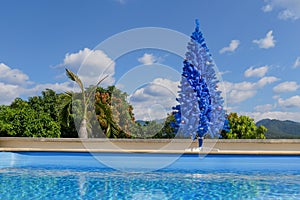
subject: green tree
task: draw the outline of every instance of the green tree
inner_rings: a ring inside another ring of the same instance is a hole
[[[132,133],[132,137],[135,138],[152,138],[156,136],[163,127],[163,124],[155,121],[144,121],[143,123],[139,122],[136,124],[134,129]]]
[[[42,112],[37,111],[30,106],[29,103],[18,98],[9,106],[2,106],[0,114],[0,136],[28,137],[60,137],[60,126],[58,122],[54,121],[48,113]]]
[[[0,105],[0,136],[16,136],[16,132],[14,130],[13,124],[9,123],[10,116],[12,116],[12,110],[7,106],[2,105],[1,107]]]
[[[58,122],[59,120],[59,106],[58,108],[59,102],[59,96],[55,91],[50,89],[45,89],[47,90],[42,91],[42,96],[37,96],[31,97],[28,99],[28,103],[30,106],[32,108],[38,112],[41,112],[48,113],[53,120]]]
[[[229,132],[223,131],[221,133],[222,138],[227,139],[265,139],[265,135],[264,135],[267,130],[265,127],[261,126],[257,127],[255,124],[254,119],[253,119],[248,116],[240,116],[239,117],[237,113],[231,113],[228,115],[229,127],[230,125],[230,130]]]
[[[37,96],[29,97],[28,102],[30,106],[30,107],[39,112],[43,112],[49,114],[52,119],[60,124],[60,127],[61,137],[73,137],[71,138],[78,137],[78,136],[72,114],[71,109],[72,111],[72,97],[73,93],[71,92],[67,92],[64,94],[57,94],[54,90],[48,89],[47,89],[43,91],[41,96]]]
[[[264,126],[262,125],[261,125],[257,127],[256,133],[258,137],[258,138],[263,139],[267,138],[265,137],[265,133],[266,133],[268,129]]]
[[[176,123],[176,122],[175,118],[173,114],[168,114],[168,115],[161,130],[153,137],[156,138],[174,138],[176,134],[175,132],[175,128],[170,124],[175,123]]]

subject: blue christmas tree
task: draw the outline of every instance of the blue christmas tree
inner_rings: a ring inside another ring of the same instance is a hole
[[[191,135],[193,140],[198,137],[201,138],[201,143],[199,139],[199,146],[202,146],[202,139],[206,134],[210,134],[213,137],[218,136],[224,124],[225,116],[225,112],[223,108],[224,101],[221,95],[221,91],[219,91],[217,86],[219,82],[216,76],[216,73],[214,69],[215,65],[211,55],[203,37],[199,29],[199,23],[196,19],[196,27],[194,32],[192,33],[190,42],[188,43],[186,57],[183,63],[183,68],[182,77],[179,88],[180,87],[179,96],[176,100],[180,104],[173,108],[175,113],[176,125],[178,129],[178,133],[186,136]]]

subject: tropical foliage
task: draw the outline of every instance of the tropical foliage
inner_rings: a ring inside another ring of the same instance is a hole
[[[105,89],[98,87],[95,93],[95,108],[97,121],[99,122],[101,129],[104,133],[106,137],[111,138],[131,138],[131,129],[135,122],[134,121],[133,109],[131,105],[126,101],[127,97],[127,94],[121,91],[113,86],[111,86]]]

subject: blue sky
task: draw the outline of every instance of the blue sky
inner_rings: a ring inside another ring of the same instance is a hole
[[[0,4],[0,104],[9,104],[16,97],[26,98],[38,94],[47,87],[60,92],[73,89],[73,85],[64,74],[64,68],[67,67],[81,75],[88,85],[95,82],[101,72],[112,75],[104,81],[103,86],[115,84],[129,94],[129,100],[134,106],[136,117],[142,119],[163,118],[174,104],[184,56],[164,49],[146,48],[132,49],[121,55],[112,55],[114,51],[118,51],[131,43],[146,42],[152,39],[147,27],[169,30],[188,36],[193,32],[196,18],[200,20],[200,28],[223,80],[222,85],[226,88],[223,92],[226,97],[226,107],[228,111],[251,116],[257,120],[265,118],[300,121],[300,42],[299,38],[300,28],[300,0],[223,0],[192,0],[188,1],[160,0],[123,0],[83,1],[79,0],[51,1],[32,0],[26,1],[2,0]],[[117,36],[122,35],[123,31],[128,31],[118,43],[112,45],[108,49],[103,47],[104,43]],[[133,36],[138,40],[127,39],[130,30],[144,30]],[[174,44],[181,44],[182,50],[186,50],[186,44],[174,40]],[[170,37],[161,37],[160,42],[167,41]],[[89,75],[97,70],[98,76]]]

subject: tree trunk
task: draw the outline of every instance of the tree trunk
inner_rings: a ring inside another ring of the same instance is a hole
[[[201,148],[203,144],[204,137],[198,137],[198,147]]]
[[[84,139],[88,138],[87,126],[85,125],[87,124],[86,119],[83,119],[80,125],[79,133],[78,133],[80,138],[84,138]]]

